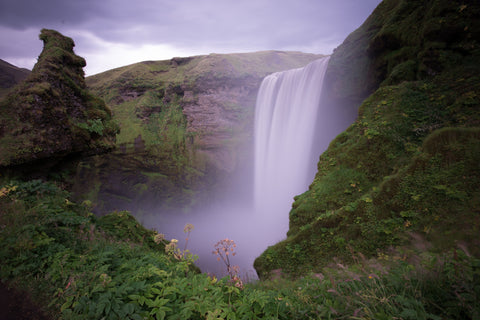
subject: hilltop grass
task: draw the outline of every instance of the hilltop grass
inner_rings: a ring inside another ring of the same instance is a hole
[[[134,106],[136,102],[130,101],[119,105],[115,108],[114,119],[119,124],[120,130],[116,137],[116,141],[117,145],[127,144],[131,144],[137,137],[143,133],[141,120],[137,118],[136,119]]]
[[[29,182],[10,181],[0,187],[0,240],[4,244],[0,249],[2,264],[0,276],[3,283],[31,293],[35,304],[42,306],[42,312],[52,318],[71,319],[332,319],[350,318],[361,319],[390,319],[395,316],[404,319],[473,319],[480,315],[478,282],[480,261],[469,257],[461,251],[437,256],[412,253],[394,253],[380,257],[380,263],[366,260],[360,255],[354,255],[355,264],[350,266],[338,264],[296,280],[282,279],[246,284],[228,277],[221,279],[199,273],[193,264],[193,256],[174,248],[175,241],[165,241],[160,233],[143,228],[128,212],[115,212],[100,218],[89,213],[88,207],[71,202],[68,194],[53,184],[34,180]]]
[[[140,136],[144,142],[147,148],[154,146],[169,149],[168,152],[175,150],[181,150],[185,148],[186,140],[188,136],[186,132],[186,120],[177,101],[166,105],[154,92],[149,92],[139,99],[125,102],[120,104],[115,107],[114,118],[121,130],[117,135],[117,145],[126,145],[131,146],[134,140]],[[150,114],[147,120],[142,120],[138,114],[142,108],[160,108],[161,110]]]
[[[272,58],[272,51],[262,51],[253,53],[241,54],[213,54],[206,56],[197,56],[186,58],[175,58],[171,60],[159,61],[146,61],[107,71],[87,78],[87,84],[95,94],[106,97],[111,94],[109,90],[124,86],[152,88],[165,83],[183,84],[195,81],[198,77],[211,74],[221,78],[222,74],[235,72],[241,75],[251,75],[263,77],[274,70],[281,69],[290,69],[304,66],[315,58],[319,58],[323,55],[306,54],[290,52],[286,53],[279,51]],[[107,103],[111,102],[106,98]]]

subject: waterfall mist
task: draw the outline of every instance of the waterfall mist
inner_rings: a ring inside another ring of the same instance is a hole
[[[188,222],[194,225],[188,244],[188,249],[199,256],[197,264],[203,271],[225,276],[226,267],[212,253],[216,242],[226,238],[233,239],[237,245],[237,255],[231,259],[232,264],[240,267],[242,276],[251,279],[257,277],[252,263],[267,247],[285,238],[289,222],[289,213],[294,196],[306,191],[314,176],[319,155],[327,148],[329,142],[340,132],[345,129],[354,118],[337,112],[335,108],[322,100],[322,87],[329,56],[315,61],[303,68],[289,70],[272,74],[264,79],[258,91],[255,113],[254,142],[254,159],[249,169],[254,179],[245,179],[246,172],[242,172],[238,179],[232,178],[233,192],[220,200],[194,213],[180,213],[156,216],[150,221],[142,221],[147,227],[155,227],[160,233],[165,233],[168,239],[174,238],[179,240],[180,249],[184,248],[186,234],[182,233],[184,227]]]

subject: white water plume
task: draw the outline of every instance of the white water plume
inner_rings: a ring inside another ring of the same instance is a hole
[[[277,233],[277,241],[288,231],[288,214],[294,196],[304,192],[314,177],[308,175],[313,171],[309,167],[312,162],[312,157],[317,158],[318,154],[312,154],[312,147],[315,134],[317,117],[320,109],[320,101],[325,73],[328,65],[329,57],[325,57],[311,63],[305,67],[272,74],[265,78],[262,83],[257,98],[255,121],[255,140],[254,199],[256,212],[273,225]]]

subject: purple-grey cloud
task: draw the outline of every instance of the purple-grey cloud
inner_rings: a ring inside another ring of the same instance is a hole
[[[0,5],[0,58],[14,60],[32,58],[32,48],[42,48],[37,39],[40,28],[50,28],[55,29],[75,39],[77,52],[96,53],[99,58],[102,52],[114,47],[119,51],[121,47],[139,50],[146,46],[167,46],[171,52],[188,53],[233,52],[273,49],[282,50],[309,50],[318,53],[330,53],[333,48],[341,43],[345,37],[362,23],[381,0],[184,0],[180,1],[162,0],[41,0],[1,0]],[[90,57],[84,56],[88,63]]]

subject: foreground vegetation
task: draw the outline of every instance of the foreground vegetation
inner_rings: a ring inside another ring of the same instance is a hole
[[[0,258],[2,262],[0,273],[2,282],[21,290],[32,292],[34,300],[50,318],[73,319],[324,319],[474,319],[480,317],[480,260],[472,258],[464,251],[455,251],[439,255],[428,255],[397,251],[374,260],[366,260],[361,254],[351,253],[355,263],[349,267],[335,263],[316,274],[309,274],[297,280],[281,278],[264,282],[244,284],[233,276],[220,279],[199,272],[193,264],[194,256],[174,247],[175,241],[164,241],[161,234],[144,228],[127,212],[117,212],[98,218],[89,212],[88,203],[78,204],[69,201],[69,194],[52,183],[33,180],[28,182],[12,181],[0,186]]]

